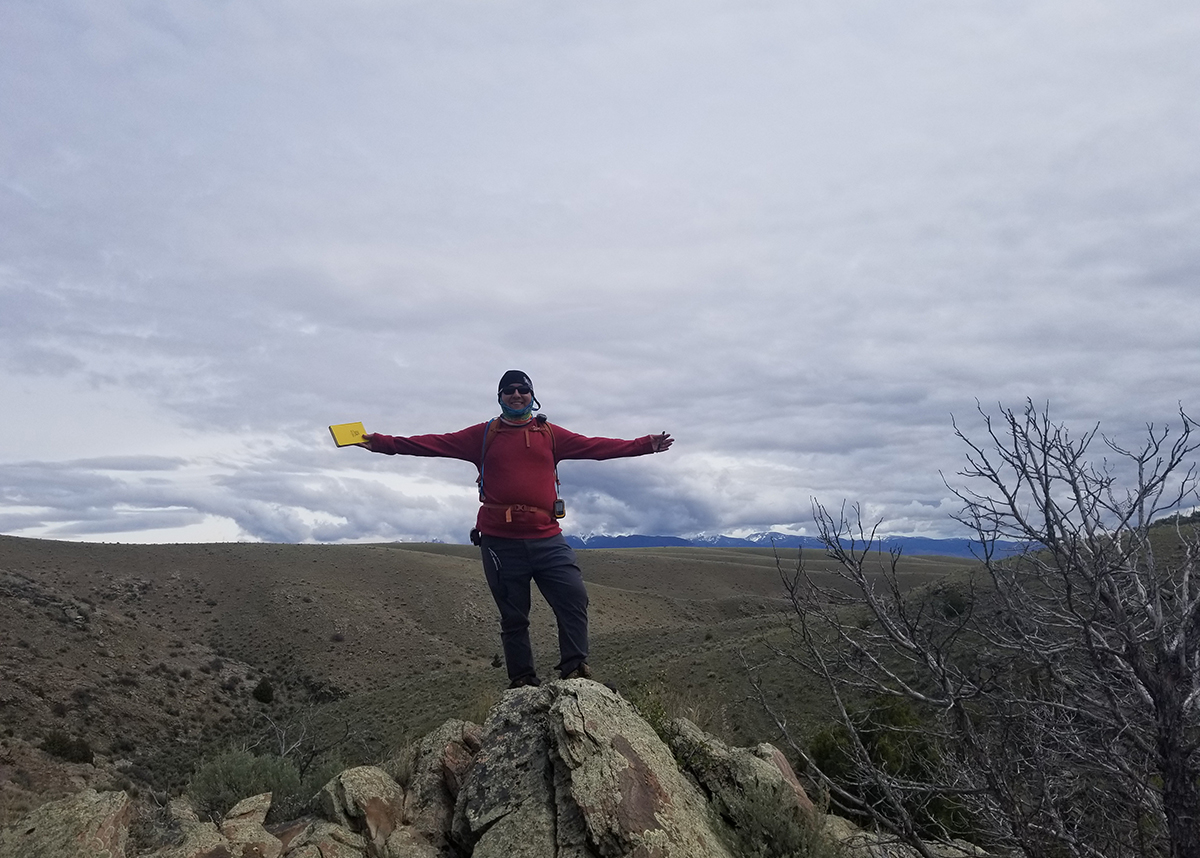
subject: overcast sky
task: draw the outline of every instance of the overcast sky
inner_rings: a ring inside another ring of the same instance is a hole
[[[458,430],[494,415],[496,382],[507,368],[526,370],[550,419],[582,434],[629,438],[667,429],[678,441],[667,455],[561,467],[569,533],[742,534],[771,528],[812,533],[810,499],[861,502],[886,533],[958,537],[949,482],[965,462],[950,421],[980,432],[976,401],[990,412],[1031,399],[1068,424],[1134,442],[1146,426],[1200,411],[1200,4],[1187,2],[888,2],[761,0],[522,2],[5,0],[0,6],[0,534],[110,541],[465,540],[476,506],[472,465],[334,449],[326,425],[362,419],[368,430],[400,435]]]

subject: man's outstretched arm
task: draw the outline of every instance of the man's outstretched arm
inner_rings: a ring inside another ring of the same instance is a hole
[[[655,435],[649,435],[630,440],[583,436],[555,425],[553,429],[555,441],[555,455],[558,460],[577,459],[590,459],[599,460],[637,456],[666,451],[673,443],[674,439],[666,432]]]
[[[441,434],[430,434],[410,436],[392,436],[379,433],[365,433],[364,442],[359,445],[373,452],[391,455],[404,455],[461,459],[478,464],[486,424],[480,424],[456,432]]]

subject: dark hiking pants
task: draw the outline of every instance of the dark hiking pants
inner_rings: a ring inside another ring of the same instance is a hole
[[[500,612],[501,638],[509,679],[514,680],[535,676],[536,672],[528,628],[531,603],[530,581],[534,581],[556,616],[560,654],[559,674],[564,677],[586,661],[588,653],[588,595],[573,551],[560,533],[545,539],[511,539],[482,535],[480,547],[486,578]]]

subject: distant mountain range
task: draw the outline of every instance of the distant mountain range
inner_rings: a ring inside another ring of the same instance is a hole
[[[636,535],[615,536],[595,535],[584,537],[567,534],[566,539],[573,547],[581,549],[667,547],[769,547],[773,544],[780,549],[807,548],[823,548],[823,543],[815,537],[790,535],[777,532],[760,532],[741,538],[725,536],[706,536],[689,539],[680,537]],[[979,554],[979,541],[968,539],[939,539],[920,537],[891,536],[879,538],[876,546],[884,552],[898,547],[905,556],[940,556],[972,558]],[[997,542],[996,553],[1003,557],[1023,551],[1023,544],[1014,542]]]

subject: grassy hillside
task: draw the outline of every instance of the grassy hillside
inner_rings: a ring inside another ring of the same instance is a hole
[[[170,793],[182,787],[197,760],[232,745],[300,738],[332,744],[347,763],[383,758],[390,749],[454,716],[480,719],[507,684],[499,658],[498,623],[474,547],[404,544],[341,546],[250,544],[147,546],[80,544],[0,536],[0,823],[40,796],[77,789],[83,782]],[[737,744],[770,740],[774,734],[749,694],[739,651],[759,659],[763,639],[783,640],[787,613],[773,552],[762,548],[659,548],[578,551],[590,595],[594,670],[629,696],[681,710]],[[772,673],[777,702],[799,718],[819,703],[801,679],[780,665]],[[551,678],[557,655],[553,616],[536,596],[531,625],[541,674]],[[921,557],[903,561],[905,579],[914,586],[962,568],[963,560]],[[48,741],[53,750],[66,739],[81,740],[97,755],[92,764],[70,763],[38,749]],[[829,561],[815,553],[805,555],[810,569],[826,568]]]

